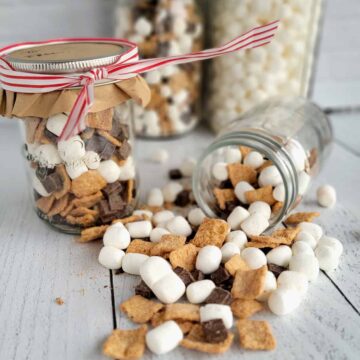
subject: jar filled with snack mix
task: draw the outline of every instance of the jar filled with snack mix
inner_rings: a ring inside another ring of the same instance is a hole
[[[212,128],[216,131],[221,130],[223,126],[262,101],[278,96],[307,96],[311,87],[311,78],[322,10],[322,0],[225,0],[221,1],[209,1],[210,13],[218,16],[210,16],[211,41],[215,44],[231,37],[233,33],[241,32],[262,24],[270,19],[280,19],[278,32],[270,45],[256,49],[241,56],[237,54],[213,60],[210,67],[207,87],[209,94],[208,109],[208,114]]]
[[[202,33],[203,29],[202,20],[195,1],[191,0],[119,0],[118,3],[116,35],[127,38],[137,44],[142,58],[176,56],[201,50],[202,46]],[[144,76],[151,89],[151,100],[148,106],[144,108],[134,105],[136,134],[143,137],[158,138],[176,136],[183,134],[193,129],[199,121],[199,109],[201,78],[201,66],[199,62],[170,66],[149,72]]]
[[[233,210],[240,221],[257,212],[263,215],[253,221],[259,221],[262,231],[279,223],[301,200],[307,189],[311,179],[317,174],[329,152],[332,136],[330,122],[322,111],[314,104],[302,98],[284,98],[266,102],[245,113],[242,117],[229,123],[220,133],[216,139],[206,150],[198,162],[193,178],[193,190],[196,201],[208,216],[217,216],[227,219]]]

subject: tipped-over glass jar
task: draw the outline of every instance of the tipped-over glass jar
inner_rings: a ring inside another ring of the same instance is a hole
[[[241,217],[249,214],[235,209],[239,206],[246,208],[249,213],[261,212],[265,219],[259,228],[263,231],[276,225],[300,202],[313,176],[316,175],[328,154],[332,138],[332,131],[329,121],[325,115],[316,105],[302,98],[286,98],[271,100],[258,106],[224,128],[216,139],[207,149],[199,160],[193,179],[193,187],[194,195],[198,204],[208,216],[219,216],[226,219],[234,210],[239,221],[234,223],[233,230],[241,228]]]

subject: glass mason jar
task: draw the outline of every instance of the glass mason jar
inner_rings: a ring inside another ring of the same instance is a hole
[[[202,36],[203,26],[201,17],[195,0],[118,0],[116,36],[124,37],[134,42],[139,46],[141,58],[150,58],[172,56],[198,51],[202,49]],[[146,109],[135,105],[135,126],[136,134],[142,137],[157,138],[163,138],[181,135],[193,129],[199,121],[199,106],[201,86],[201,64],[199,62],[180,65],[174,65],[147,73],[144,76],[151,89],[151,100]]]
[[[301,0],[223,0],[223,1],[209,1],[210,12],[218,15],[210,17],[211,37],[211,43],[216,44],[221,43],[256,26],[275,20],[280,19],[279,27],[274,38],[267,46],[212,60],[207,78],[209,82],[206,86],[209,93],[208,114],[212,128],[217,132],[221,130],[226,124],[259,103],[270,98],[278,96],[298,96],[307,97],[311,89],[311,82],[322,10],[322,0],[305,1]]]
[[[199,160],[193,178],[193,190],[196,201],[206,214],[211,217],[218,216],[226,219],[233,209],[239,205],[248,208],[254,201],[264,201],[272,207],[269,213],[269,228],[275,226],[300,202],[311,180],[318,172],[329,152],[332,136],[332,129],[329,121],[323,112],[314,104],[302,98],[283,98],[278,100],[274,99],[259,105],[225,127],[212,144],[208,147]]]

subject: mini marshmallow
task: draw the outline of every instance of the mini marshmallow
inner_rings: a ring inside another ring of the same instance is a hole
[[[267,264],[267,259],[265,255],[260,249],[252,247],[249,247],[242,250],[241,255],[242,258],[251,269],[257,269]]]
[[[184,160],[180,167],[180,170],[183,176],[187,177],[191,177],[193,173],[193,171],[196,165],[196,161],[194,158],[190,158],[190,157]]]
[[[87,151],[82,159],[87,167],[88,169],[92,169],[93,170],[98,169],[98,168],[100,164],[100,157],[96,152],[92,151]]]
[[[175,94],[173,95],[173,99],[174,103],[178,105],[182,105],[187,99],[189,95],[189,92],[185,90],[180,90]]]
[[[217,247],[213,245],[207,245],[200,249],[200,250],[197,256],[196,263],[196,268],[205,274],[210,274],[217,270],[219,268],[222,258],[222,254],[221,250]]]
[[[304,149],[300,143],[296,140],[292,139],[291,138],[285,148],[288,151],[291,158],[295,167],[298,172],[305,170],[306,154],[304,150]]]
[[[171,233],[167,230],[163,228],[157,227],[158,228],[153,228],[150,233],[150,241],[153,242],[160,242],[161,239],[163,235],[167,235]]]
[[[269,223],[265,216],[261,213],[254,213],[244,220],[241,224],[241,229],[249,236],[257,236],[259,235],[266,230],[269,225]]]
[[[241,181],[235,186],[234,191],[236,196],[240,201],[241,203],[246,204],[248,203],[245,196],[245,192],[249,191],[254,190],[254,187],[249,184],[250,183],[243,181]]]
[[[222,257],[222,262],[224,263],[226,262],[235,255],[240,254],[240,249],[238,245],[232,242],[228,242],[224,244],[221,249]]]
[[[64,114],[60,113],[49,117],[46,124],[46,129],[57,136],[60,136],[67,121],[68,118],[69,117]]]
[[[130,234],[131,238],[145,238],[150,236],[150,233],[152,229],[152,225],[150,221],[146,220],[142,221],[138,221],[131,223],[126,224],[126,228],[127,228]]]
[[[271,293],[268,300],[268,304],[269,308],[274,314],[279,315],[285,315],[293,311],[300,305],[301,299],[299,293],[293,288],[282,287],[278,288]]]
[[[319,262],[315,256],[304,253],[296,255],[293,255],[289,263],[289,270],[300,272],[306,275],[309,281],[314,281],[317,277],[319,273]]]
[[[153,214],[150,210],[136,209],[138,210],[134,210],[133,215],[142,216],[146,216],[147,218],[152,219],[153,215]]]
[[[298,194],[300,195],[304,195],[309,185],[311,178],[305,171],[303,171],[298,173]]]
[[[135,22],[134,27],[135,31],[140,35],[145,37],[151,34],[152,29],[152,25],[150,21],[148,21],[145,17],[141,17]]]
[[[280,289],[280,287],[285,287],[289,288],[290,287],[294,289],[299,293],[302,298],[306,295],[308,288],[308,280],[306,276],[302,273],[294,271],[283,271],[279,276],[277,280],[277,285]]]
[[[230,306],[221,304],[207,304],[207,305],[200,307],[200,322],[204,322],[217,319],[221,319],[227,329],[231,328],[233,324],[233,317],[232,312]]]
[[[273,264],[284,267],[287,267],[292,256],[292,251],[290,247],[285,245],[281,245],[269,251],[266,256],[268,264]]]
[[[274,164],[263,169],[260,173],[258,180],[260,186],[263,187],[268,185],[275,186],[283,182],[281,175],[278,169]]]
[[[213,281],[207,279],[194,282],[188,285],[186,291],[186,295],[189,302],[193,304],[199,304],[204,302],[211,293],[216,286]]]
[[[71,164],[66,164],[65,168],[67,173],[71,179],[75,179],[84,173],[88,171],[88,169],[86,165],[83,161],[78,161],[80,162],[69,163]]]
[[[270,219],[271,215],[271,209],[270,205],[263,201],[256,201],[249,205],[248,212],[251,214],[257,213],[255,212],[261,213],[267,218],[265,219]]]
[[[270,295],[277,287],[277,283],[275,275],[270,271],[267,271],[267,273],[265,279],[264,289],[261,295],[260,295],[255,299],[262,302],[267,301]]]
[[[317,199],[318,202],[320,206],[328,208],[334,206],[336,202],[336,192],[335,188],[329,185],[323,185],[318,188],[316,193]]]
[[[317,242],[315,239],[309,232],[305,231],[301,231],[296,235],[295,239],[295,243],[299,241],[303,242],[307,244],[308,244],[311,249],[315,249]]]
[[[242,159],[242,155],[240,149],[236,148],[227,148],[225,151],[225,161],[228,163],[240,163]]]
[[[293,255],[302,254],[300,253],[305,253],[310,255],[314,255],[314,253],[312,247],[307,242],[300,240],[301,241],[296,241],[292,246],[291,248]]]
[[[147,205],[157,207],[161,207],[164,203],[164,198],[161,189],[157,188],[154,188],[150,190],[147,201]]]
[[[246,234],[241,230],[237,230],[231,232],[227,235],[226,242],[234,243],[241,251],[245,246],[248,241],[247,238]]]
[[[274,199],[280,202],[284,202],[285,198],[285,188],[284,184],[279,184],[274,188],[273,193],[273,195]]]
[[[194,208],[190,210],[188,214],[188,219],[191,225],[195,226],[199,226],[203,221],[206,217],[205,213],[199,208]]]
[[[177,216],[167,222],[166,227],[170,232],[171,233],[175,235],[180,235],[188,237],[190,234],[191,236],[192,231],[191,227],[187,221],[183,216]]]
[[[343,251],[343,246],[341,242],[337,239],[332,237],[324,236],[323,235],[319,241],[318,246],[329,246],[335,250],[336,256],[340,257]]]
[[[179,345],[183,338],[183,333],[181,329],[175,321],[171,320],[165,322],[158,326],[148,331],[145,338],[147,347],[151,350],[150,351],[158,355],[164,354],[173,350]]]
[[[57,145],[59,154],[62,159],[67,163],[72,163],[70,162],[76,161],[84,157],[84,156],[86,152],[84,143],[80,136],[77,135],[65,141],[59,141]]]
[[[180,183],[172,181],[167,184],[166,184],[162,190],[163,191],[164,199],[166,202],[170,202],[171,203],[175,201],[178,194],[183,190],[183,186]]]
[[[116,163],[115,161],[111,160],[107,160],[105,161],[101,161],[98,168],[98,171],[105,180],[109,183],[113,183],[118,180],[120,173],[120,168]]]
[[[142,279],[151,289],[155,283],[163,277],[168,274],[172,272],[171,266],[166,260],[161,257],[157,256],[152,256],[148,258],[148,259],[144,261],[140,267],[139,272]]]
[[[166,163],[169,158],[169,154],[167,150],[166,149],[158,148],[152,153],[151,157],[151,161],[158,163]]]
[[[161,81],[161,74],[158,70],[154,70],[152,71],[147,73],[146,76],[146,81],[151,85],[159,84]],[[149,110],[151,111],[146,111],[146,113],[153,112],[155,111]],[[158,119],[158,115],[156,118]],[[144,119],[145,121],[146,123],[146,119]]]
[[[244,220],[250,216],[249,212],[244,208],[240,206],[236,206],[230,214],[227,219],[227,222],[232,230],[237,230],[239,229],[241,224]]]
[[[243,163],[256,169],[260,167],[264,163],[264,159],[262,154],[256,151],[252,151],[248,154],[247,154],[245,158]]]
[[[125,164],[120,167],[120,174],[118,180],[123,181],[134,179],[135,177],[136,172],[135,171],[135,167],[133,162],[133,158],[130,156],[129,156],[126,161]]]
[[[31,176],[32,180],[32,186],[38,194],[44,197],[46,197],[50,196],[50,193],[48,193],[38,178],[35,174],[35,172],[33,171]]]
[[[185,284],[177,274],[171,270],[172,271],[162,277],[156,282],[152,286],[151,288],[156,297],[163,303],[168,304],[174,303],[182,297],[186,290]]]
[[[158,226],[158,225],[167,223],[167,222],[175,217],[175,215],[172,211],[168,210],[163,210],[154,214],[152,220],[155,225]]]
[[[321,227],[317,224],[308,222],[302,222],[298,225],[300,228],[300,229],[312,235],[316,242],[318,242],[322,236],[323,235],[323,231]]]
[[[220,181],[224,181],[228,179],[228,176],[227,163],[223,162],[219,162],[215,164],[214,165],[212,169],[212,174],[214,177],[216,179]]]
[[[317,246],[314,252],[316,257],[318,260],[320,269],[324,270],[325,271],[330,271],[334,270],[338,267],[339,263],[339,258],[337,255],[336,251],[333,247],[325,245],[319,245],[321,246]]]
[[[34,157],[41,165],[52,168],[61,163],[62,161],[58,151],[56,147],[52,144],[43,144],[38,146],[34,152]]]
[[[150,257],[148,255],[137,253],[126,253],[122,260],[122,268],[126,273],[136,275],[140,275],[140,269],[141,265]]]
[[[112,270],[120,269],[122,264],[122,260],[125,254],[124,251],[120,250],[120,249],[110,246],[104,246],[100,251],[98,258],[99,263],[106,268]]]
[[[124,227],[126,226],[120,226],[116,224],[112,225],[107,228],[105,233],[103,239],[104,246],[111,246],[120,249],[126,249],[129,245],[131,240],[129,231]]]

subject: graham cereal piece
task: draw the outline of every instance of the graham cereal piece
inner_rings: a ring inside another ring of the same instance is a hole
[[[314,148],[310,150],[310,154],[308,160],[308,167],[310,171],[316,163],[318,158],[318,152],[316,148]]]
[[[79,198],[97,193],[99,191],[104,188],[107,184],[106,180],[102,177],[98,171],[94,170],[89,170],[73,180],[72,182],[71,189],[75,196]]]
[[[256,320],[242,319],[243,320],[238,320],[236,325],[239,333],[240,346],[243,348],[253,350],[272,350],[276,348],[276,341],[272,333],[271,327],[267,321],[260,321]]]
[[[112,334],[108,337],[103,346],[103,352],[105,355],[115,359],[124,360],[134,360],[139,359],[143,356],[145,349],[145,336],[147,331],[147,327],[148,326],[144,325],[136,329],[123,330],[117,329],[112,331]]]
[[[46,119],[42,119],[44,120],[41,120],[36,129],[34,135],[34,142],[38,142],[40,143],[43,137],[44,131],[46,127],[47,120]]]
[[[254,300],[236,299],[232,302],[231,307],[231,309],[234,315],[239,318],[242,319],[248,318],[257,312],[263,310],[263,306],[261,302]]]
[[[110,108],[105,110],[93,113],[89,113],[86,117],[86,125],[91,128],[93,128],[110,131],[112,128],[113,112],[113,108]]]
[[[125,225],[125,224],[134,222],[138,221],[147,220],[147,217],[144,215],[131,215],[131,216],[120,219],[116,219],[112,221],[112,224],[119,223],[119,222]]]
[[[285,220],[285,224],[290,225],[297,225],[302,222],[312,222],[316,217],[320,216],[320,213],[318,212],[299,212],[292,214]]]
[[[242,155],[242,158],[246,157],[252,150],[252,148],[245,146],[240,146],[239,149],[240,147],[240,151]]]
[[[184,303],[177,303],[173,304],[169,304],[165,306],[164,321],[171,320],[178,320],[198,322],[200,321],[200,313],[199,311],[200,307],[199,305]]]
[[[97,204],[102,198],[103,200],[103,196],[101,192],[102,191],[99,191],[92,195],[91,195],[73,199],[72,204],[73,202],[74,207],[83,207],[90,208]]]
[[[250,236],[251,242],[258,243],[260,243],[268,245],[274,244],[274,245],[278,246],[283,243],[284,240],[280,237],[280,238],[275,237],[272,235],[261,235],[257,236],[253,235],[255,236]],[[267,246],[265,247],[269,247],[271,246]]]
[[[109,133],[103,130],[97,130],[98,134],[105,138],[108,141],[114,145],[118,147],[120,147],[122,144],[119,140],[114,137]]]
[[[225,189],[215,188],[213,191],[214,194],[220,208],[220,209],[224,210],[226,207],[226,203],[232,201],[236,200],[236,197],[233,189]]]
[[[171,252],[169,256],[169,260],[173,268],[180,267],[185,269],[189,271],[191,271],[195,269],[195,265],[196,259],[199,249],[200,248],[198,248],[192,244],[187,244]]]
[[[61,297],[57,297],[55,300],[55,303],[58,305],[63,305],[65,303],[63,299]]]
[[[160,256],[164,257],[170,253],[171,252],[185,245],[186,240],[186,236],[168,234],[170,235],[163,235],[160,241],[160,242],[154,244],[154,245],[150,251],[150,255],[153,256]]]
[[[268,167],[274,164],[273,163],[271,160],[266,160],[258,169],[257,167],[257,172],[259,173],[264,169],[267,167]]]
[[[141,240],[139,239],[134,239],[136,240],[132,240],[126,251],[126,253],[138,253],[148,255],[150,256],[150,252],[151,250],[155,245],[155,243],[148,241]]]
[[[223,353],[227,351],[230,347],[232,343],[234,337],[234,333],[228,332],[227,338],[223,342],[215,343],[210,343],[206,342],[203,330],[201,324],[195,324],[192,328],[188,335],[182,340],[180,344],[184,347],[188,349],[195,350],[202,352],[215,354],[219,353]]]
[[[142,324],[150,321],[154,314],[160,311],[164,306],[163,304],[147,299],[139,295],[135,295],[124,302],[120,306],[120,308],[133,322]]]
[[[41,121],[41,119],[36,117],[27,117],[22,120],[24,120],[25,130],[26,142],[30,144],[34,143],[36,130],[39,125]]]
[[[74,208],[70,213],[70,215],[77,217],[82,216],[88,214],[90,214],[96,217],[100,214],[99,213],[97,210],[93,210],[85,207],[76,207],[78,208]]]
[[[36,207],[41,211],[46,214],[49,212],[54,203],[55,199],[54,195],[53,194],[51,195],[46,197],[42,197],[37,200],[36,203]]]
[[[235,276],[236,271],[241,270],[241,271],[245,271],[250,270],[250,269],[246,263],[241,257],[239,254],[237,254],[230,258],[224,265],[225,269],[233,276]]]
[[[63,217],[65,217],[70,214],[71,210],[74,208],[74,204],[71,202],[69,203],[68,204],[63,211],[60,212],[60,215]]]
[[[176,322],[179,326],[183,333],[184,334],[186,335],[187,334],[190,332],[194,325],[194,323],[190,321],[186,321],[176,320]]]
[[[250,166],[238,163],[233,163],[227,165],[228,172],[230,181],[234,187],[236,186],[238,182],[243,181],[245,181],[251,184],[255,182],[256,182],[257,177],[257,173],[255,169]]]
[[[222,246],[228,233],[229,225],[224,221],[220,219],[213,219],[205,218],[201,224],[195,236],[191,241],[192,244],[198,247],[203,247],[207,245],[214,245],[220,247]]]
[[[263,292],[267,270],[267,266],[265,265],[258,269],[245,271],[239,270],[236,272],[235,277],[231,291],[231,295],[235,298],[246,299],[251,300],[257,297]]]
[[[131,178],[129,181],[128,179],[127,186],[127,203],[131,203],[131,202],[133,199],[134,181],[133,178],[132,180]]]
[[[62,179],[63,185],[62,189],[57,191],[53,193],[56,199],[59,199],[69,192],[70,192],[71,188],[71,182],[70,178],[67,173],[64,164],[61,164],[56,166],[56,171]]]
[[[164,322],[165,322],[164,318],[165,312],[165,308],[163,308],[163,309],[154,314],[151,319],[151,325],[152,327],[156,327],[160,325]]]
[[[160,206],[152,206],[146,205],[142,205],[138,208],[141,210],[148,210],[152,212],[154,214],[156,213],[164,210],[164,207]]]
[[[67,215],[66,217],[66,221],[70,224],[74,225],[87,226],[91,225],[95,223],[96,219],[93,215],[87,214],[86,215],[78,217],[75,217],[71,215]]]
[[[275,203],[272,207],[272,213],[274,214],[278,214],[281,210],[283,206],[283,202],[275,202]]]
[[[55,201],[47,215],[50,217],[61,213],[67,206],[69,202],[69,194],[66,194],[61,198]]]
[[[84,243],[87,242],[101,238],[102,238],[105,233],[105,232],[108,227],[108,225],[103,225],[101,226],[97,226],[88,228],[81,231],[81,236],[78,240],[78,242]]]
[[[283,244],[290,245],[293,243],[297,235],[300,231],[300,228],[286,228],[282,229],[279,229],[275,231],[272,233],[272,237],[273,237],[282,241],[281,243]]]
[[[272,194],[273,193],[273,189],[271,185],[267,185],[269,186],[262,187],[254,190],[247,191],[246,190],[245,195],[247,202],[251,204],[252,203],[256,201],[261,201],[265,202],[271,206],[272,205],[276,202]]]
[[[269,243],[265,242],[250,241],[244,246],[247,247],[252,247],[261,249],[264,248],[274,248],[280,245],[276,243],[267,242]]]

